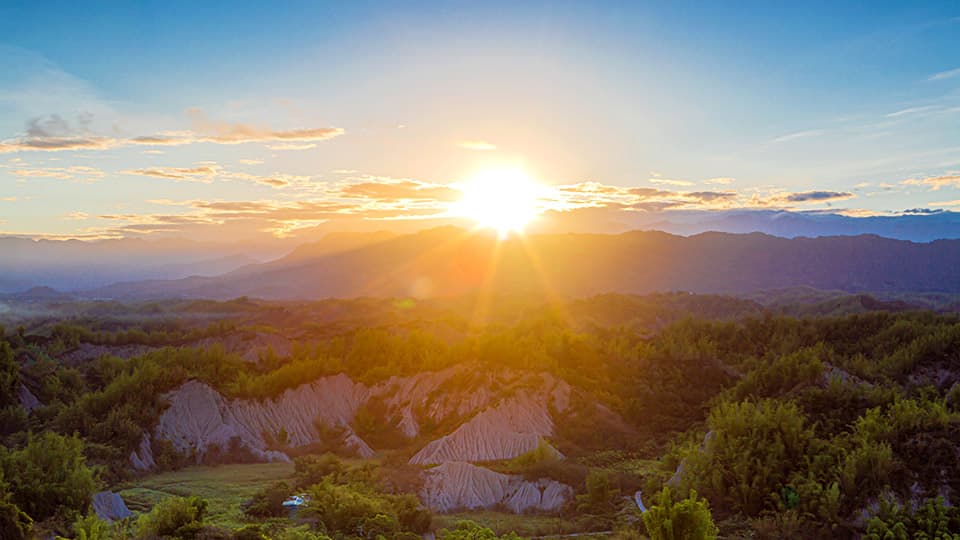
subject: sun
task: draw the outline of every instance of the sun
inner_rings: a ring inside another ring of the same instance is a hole
[[[451,211],[455,215],[473,220],[481,227],[495,229],[502,238],[512,233],[520,233],[531,221],[535,220],[540,211],[539,205],[543,187],[532,179],[521,169],[492,169],[480,172],[458,187],[463,194],[462,198],[452,206]]]

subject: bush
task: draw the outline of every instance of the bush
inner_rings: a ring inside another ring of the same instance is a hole
[[[656,504],[650,507],[643,515],[643,522],[651,540],[709,540],[717,538],[719,531],[713,521],[707,501],[698,497],[696,491],[691,491],[687,498],[675,501],[670,488],[666,487],[658,495]]]
[[[865,540],[960,540],[960,509],[946,506],[944,498],[929,499],[912,513],[889,501],[882,501],[879,514],[868,522],[867,533],[864,537]]]
[[[277,482],[264,488],[255,494],[249,504],[244,508],[244,512],[249,516],[265,518],[270,517],[282,517],[288,514],[287,510],[283,506],[283,502],[291,495],[292,489],[286,482]]]
[[[438,540],[520,540],[520,537],[514,532],[508,533],[498,537],[493,530],[489,529],[469,520],[462,520],[457,522],[454,528],[449,530],[443,528],[437,536]]]
[[[577,496],[577,509],[582,512],[596,515],[601,514],[609,514],[615,512],[620,493],[619,489],[613,485],[610,475],[606,470],[594,469],[588,474],[585,481],[586,493]]]
[[[24,448],[0,456],[5,478],[9,479],[9,488],[12,501],[35,520],[44,520],[57,514],[61,509],[69,513],[84,513],[90,504],[97,482],[95,471],[86,465],[83,441],[75,436],[65,437],[53,432],[46,432],[38,436],[31,437]]]
[[[340,535],[353,535],[365,538],[376,538],[379,534],[391,538],[403,533],[423,534],[429,530],[432,518],[430,512],[420,505],[419,501],[412,495],[389,495],[375,492],[365,485],[359,484],[336,485],[329,478],[307,490],[310,501],[300,513],[305,517],[317,519],[325,527],[327,534]]]
[[[23,540],[29,537],[32,521],[28,515],[23,512],[13,503],[8,500],[0,500],[0,538],[7,540]]]
[[[729,509],[753,516],[765,509],[776,509],[776,501],[781,500],[781,492],[795,472],[805,472],[809,466],[810,448],[814,441],[813,431],[805,425],[805,418],[796,405],[772,400],[763,400],[758,402],[722,403],[711,411],[708,421],[712,434],[705,441],[704,451],[691,454],[683,478],[700,492]]]
[[[172,497],[160,502],[148,513],[141,516],[137,521],[137,538],[165,537],[180,540],[195,540],[203,528],[203,518],[208,504],[201,498],[195,496],[190,498],[180,497]]]

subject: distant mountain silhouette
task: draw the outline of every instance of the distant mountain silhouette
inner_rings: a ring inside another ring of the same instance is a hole
[[[248,255],[251,250],[244,246],[174,239],[147,240],[135,238],[113,239],[96,241],[31,239],[14,237],[0,237],[0,293],[21,291],[34,286],[47,286],[62,290],[85,289],[102,286],[122,280],[143,279],[174,279],[194,275],[215,276],[259,260]],[[286,253],[288,249],[276,253]]]
[[[357,242],[336,237],[303,247],[286,257],[264,264],[250,265],[222,276],[120,283],[88,292],[89,296],[115,298],[202,297],[218,299],[248,296],[270,299],[311,299],[331,297],[447,297],[491,290],[498,293],[541,293],[583,297],[603,293],[642,293],[677,290],[706,293],[733,293],[800,286],[828,290],[889,292],[920,291],[960,292],[960,239],[915,243],[869,235],[786,239],[755,233],[750,234],[706,233],[685,238],[661,232],[632,232],[615,235],[592,234],[532,235],[499,241],[495,236],[448,227],[406,235],[359,236]]]

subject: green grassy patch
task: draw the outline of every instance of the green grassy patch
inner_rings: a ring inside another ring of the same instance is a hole
[[[246,522],[240,506],[256,492],[273,482],[292,478],[293,465],[288,463],[261,463],[214,466],[192,467],[145,477],[132,482],[116,486],[113,491],[118,491],[132,511],[146,511],[159,501],[172,496],[200,496],[208,501],[208,523],[229,527],[236,527]]]

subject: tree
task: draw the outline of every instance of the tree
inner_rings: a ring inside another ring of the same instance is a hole
[[[291,487],[286,482],[277,482],[263,488],[263,489],[255,494],[249,504],[244,508],[244,512],[248,515],[255,517],[283,517],[288,513],[283,506],[283,502],[289,497],[292,491]]]
[[[441,530],[438,536],[438,540],[521,540],[517,533],[511,532],[498,537],[494,531],[469,520],[462,520],[457,522],[454,528],[449,530],[445,529]]]
[[[12,501],[35,520],[44,520],[54,515],[61,509],[76,513],[83,513],[88,508],[97,484],[96,472],[86,464],[83,441],[76,436],[66,437],[54,432],[45,432],[38,436],[31,436],[25,447],[1,456],[5,477],[9,479]]]
[[[577,506],[580,511],[592,514],[601,514],[610,513],[616,510],[616,502],[620,495],[620,491],[617,487],[613,486],[608,472],[599,469],[595,469],[590,471],[585,480],[586,486],[586,493],[582,495],[577,495]]]
[[[19,382],[19,367],[15,360],[13,352],[9,344],[5,341],[0,340],[0,408],[19,404],[18,398],[17,389]]]
[[[717,538],[719,530],[714,523],[706,500],[698,498],[696,491],[691,490],[688,498],[675,501],[670,487],[665,487],[658,496],[657,503],[647,510],[643,515],[643,521],[651,540],[711,540]]]
[[[160,502],[148,513],[141,516],[137,522],[137,528],[138,538],[146,538],[161,537],[182,540],[193,540],[203,528],[203,519],[207,506],[206,501],[198,497],[194,496],[189,498],[181,497],[172,497]]]

